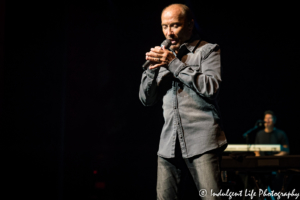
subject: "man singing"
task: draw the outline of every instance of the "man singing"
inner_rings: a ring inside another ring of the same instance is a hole
[[[173,200],[179,198],[180,191],[179,187],[185,168],[190,172],[197,187],[198,191],[202,190],[203,199],[218,199],[219,197],[211,196],[211,191],[218,193],[220,185],[220,164],[221,152],[226,148],[227,144],[225,135],[220,126],[221,122],[220,114],[216,99],[219,91],[221,80],[220,49],[218,45],[208,43],[200,39],[199,35],[195,32],[193,15],[188,7],[182,4],[172,4],[163,10],[161,16],[161,23],[163,33],[167,39],[171,40],[171,45],[170,50],[159,47],[151,48],[150,52],[146,52],[146,57],[151,63],[148,69],[143,72],[140,88],[139,97],[142,103],[146,106],[150,106],[161,100],[163,101],[163,114],[165,122],[161,134],[158,153],[157,186],[157,199],[162,200]],[[203,190],[207,190],[207,195],[203,194]]]

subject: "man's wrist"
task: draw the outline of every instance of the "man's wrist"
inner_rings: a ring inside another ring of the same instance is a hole
[[[186,65],[177,58],[176,57],[169,63],[168,68],[168,70],[173,73],[175,77],[177,77],[179,73],[182,69],[186,68]]]

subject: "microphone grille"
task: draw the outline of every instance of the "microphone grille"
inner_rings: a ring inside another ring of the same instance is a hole
[[[171,45],[171,40],[167,39],[165,40],[161,43],[161,47],[162,45],[165,46],[166,49],[170,47]]]

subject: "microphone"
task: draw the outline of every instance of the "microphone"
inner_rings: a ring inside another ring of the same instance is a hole
[[[261,127],[264,126],[265,121],[261,120],[258,120],[255,124],[255,126]]]
[[[165,40],[161,43],[161,47],[164,46],[165,46],[166,50],[167,49],[171,46],[171,40],[167,39]],[[149,67],[150,63],[150,62],[148,59],[143,65],[142,67],[144,71],[145,70]]]

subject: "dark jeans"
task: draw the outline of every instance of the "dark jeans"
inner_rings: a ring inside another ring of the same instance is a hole
[[[190,173],[198,190],[198,192],[202,190],[201,195],[202,199],[207,200],[211,200],[222,199],[216,196],[211,196],[211,189],[214,193],[218,193],[220,189],[221,178],[220,177],[220,168],[221,154],[219,149],[215,150],[190,158],[182,158],[179,146],[176,146],[175,158],[163,158],[158,156],[157,183],[157,200],[173,200],[182,199],[181,191],[180,191],[182,187],[178,187],[182,184],[182,175],[186,173]],[[205,195],[205,189],[208,194]]]

